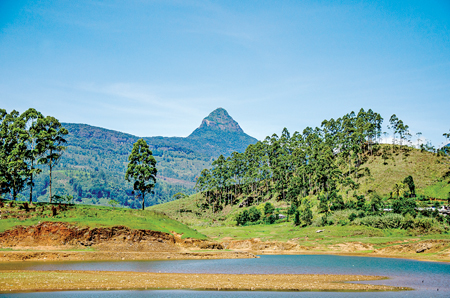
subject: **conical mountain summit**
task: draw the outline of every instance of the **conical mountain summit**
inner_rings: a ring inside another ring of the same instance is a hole
[[[205,118],[203,120],[201,124],[190,136],[194,135],[200,130],[219,130],[229,132],[245,133],[244,132],[237,122],[231,117],[225,109],[221,108],[218,108],[212,112]]]
[[[186,139],[200,141],[201,143],[201,147],[208,148],[216,153],[227,155],[234,151],[243,152],[248,145],[256,143],[258,140],[246,134],[235,120],[230,116],[226,110],[222,108],[218,108],[212,112],[205,118],[203,120],[200,126],[189,135]]]

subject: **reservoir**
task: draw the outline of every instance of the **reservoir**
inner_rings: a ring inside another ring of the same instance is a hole
[[[115,291],[83,291],[0,294],[3,297],[30,297],[34,298],[47,297],[51,298],[60,297],[74,298],[101,297],[226,297],[368,297],[450,297],[450,263],[427,262],[403,259],[324,255],[263,255],[257,259],[188,260],[148,261],[85,262],[18,262],[0,263],[0,269],[43,270],[93,270],[182,273],[221,273],[244,274],[356,274],[385,276],[391,279],[366,282],[364,283],[379,284],[414,288],[414,291],[392,292],[256,292],[251,291],[245,292],[170,290]]]

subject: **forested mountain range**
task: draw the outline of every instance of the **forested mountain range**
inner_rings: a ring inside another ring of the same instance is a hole
[[[92,126],[85,124],[61,123],[70,133],[66,136],[67,147],[54,173],[55,178],[53,187],[57,195],[73,195],[75,201],[94,204],[108,204],[110,199],[114,199],[122,205],[137,208],[138,204],[132,193],[132,185],[125,181],[124,176],[132,146],[140,137],[125,133]],[[226,156],[234,151],[243,152],[248,145],[256,143],[256,139],[244,133],[237,122],[232,119],[224,108],[218,108],[202,121],[200,127],[187,137],[144,137],[157,161],[158,181],[153,193],[148,200],[148,206],[172,200],[173,195],[180,192],[192,195],[195,182],[202,169],[210,167],[212,161],[222,154]],[[47,190],[49,182],[49,175],[45,171],[36,178],[34,200],[48,200]],[[28,190],[24,190],[24,197]]]

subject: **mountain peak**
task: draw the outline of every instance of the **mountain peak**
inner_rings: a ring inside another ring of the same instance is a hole
[[[246,134],[235,120],[230,116],[226,110],[222,108],[218,108],[212,112],[202,121],[201,125],[190,134],[186,139],[197,142],[205,148],[220,148],[220,154],[227,155],[234,151],[244,152],[248,145],[256,143],[256,139]]]
[[[230,132],[239,132],[243,133],[242,129],[239,125],[228,113],[224,108],[218,108],[212,112],[205,118],[203,120],[199,128],[200,130],[204,129],[219,130]]]

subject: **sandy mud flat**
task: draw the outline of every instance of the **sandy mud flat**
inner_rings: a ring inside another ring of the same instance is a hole
[[[206,252],[138,252],[96,251],[12,251],[4,251],[0,253],[0,262],[23,261],[108,261],[131,260],[162,260],[175,259],[179,260],[184,259],[225,259],[248,258],[258,258],[254,254],[247,252],[220,251]]]
[[[351,281],[367,281],[384,279],[384,277],[374,276],[353,275],[303,274],[299,275],[293,274],[195,274],[169,273],[126,272],[108,271],[39,271],[17,270],[0,270],[0,292],[14,292],[68,290],[112,290],[135,289],[186,289],[209,290],[268,290],[291,291],[389,291],[410,290],[409,288],[364,284],[351,283]]]

